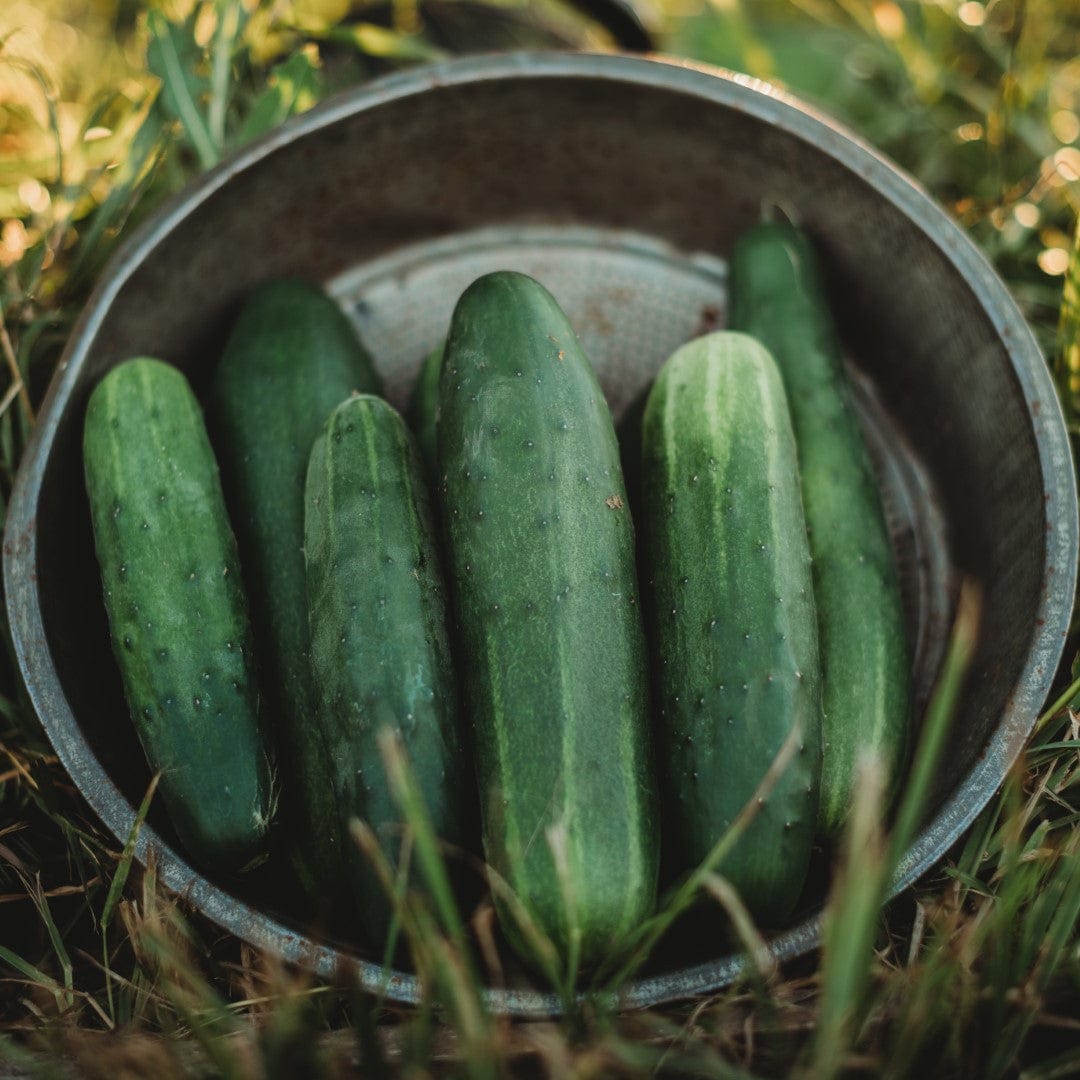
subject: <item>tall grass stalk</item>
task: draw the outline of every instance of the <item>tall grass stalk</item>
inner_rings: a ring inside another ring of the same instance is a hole
[[[730,886],[714,873],[732,836],[678,890],[577,998],[573,957],[567,963],[502,878],[488,870],[491,893],[534,957],[534,981],[561,994],[567,1018],[517,1026],[490,1015],[485,989],[520,977],[499,957],[491,904],[463,916],[405,759],[392,740],[383,748],[407,826],[400,864],[391,864],[370,830],[356,833],[381,873],[425,997],[415,1010],[396,1009],[346,976],[321,984],[221,934],[161,889],[155,866],[134,863],[134,829],[121,850],[89,812],[36,729],[7,645],[0,671],[0,1060],[35,1075],[65,1075],[80,1067],[104,1072],[103,1039],[131,1047],[151,1035],[186,1070],[229,1076],[342,1074],[360,1061],[365,1076],[526,1073],[579,1076],[873,1074],[1049,1077],[1077,1074],[1078,1054],[1040,1041],[1075,1016],[1080,912],[1078,671],[1064,675],[1027,751],[1000,793],[935,873],[891,907],[881,904],[895,865],[920,822],[931,773],[975,632],[968,593],[905,801],[888,831],[878,815],[880,775],[870,764],[830,890],[821,959],[777,967]],[[166,6],[133,0],[122,49],[109,53],[111,94],[93,101],[71,98],[72,79],[19,52],[22,29],[0,41],[0,80],[24,98],[0,100],[5,137],[0,196],[15,212],[0,228],[0,506],[7,498],[45,384],[78,311],[119,239],[162,198],[234,148],[317,101],[330,83],[328,56],[345,54],[377,65],[444,55],[415,25],[416,6],[398,28],[312,16],[287,3],[190,0]],[[780,81],[846,121],[917,176],[971,233],[1010,284],[1055,363],[1068,423],[1080,433],[1080,192],[1074,175],[1080,30],[1069,6],[1047,1],[853,3],[849,0],[700,4],[669,2],[667,49]],[[704,899],[725,911],[746,959],[742,982],[711,997],[636,1013],[618,1013],[617,999],[685,908]]]
[[[887,780],[880,761],[869,756],[860,763],[859,781],[842,853],[822,920],[821,1000],[812,1054],[812,1074],[824,1078],[839,1075],[850,1047],[855,1044],[871,998],[867,992],[873,969],[873,955],[880,914],[892,878],[926,813],[933,782],[964,680],[976,646],[980,616],[978,587],[968,581],[962,589],[950,643],[930,705],[890,836],[885,833],[884,798]]]

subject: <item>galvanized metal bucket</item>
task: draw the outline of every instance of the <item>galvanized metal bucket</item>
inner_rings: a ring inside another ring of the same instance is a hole
[[[110,652],[82,482],[81,431],[87,394],[108,367],[133,354],[150,353],[178,364],[202,387],[239,303],[255,281],[293,274],[324,282],[352,316],[385,376],[390,400],[402,404],[425,353],[442,337],[456,296],[473,277],[497,267],[526,270],[547,284],[568,310],[617,414],[679,343],[725,321],[725,252],[768,202],[797,214],[820,248],[887,503],[904,578],[919,712],[937,672],[960,573],[982,582],[985,615],[979,647],[922,831],[906,854],[893,887],[903,890],[939,859],[992,796],[1029,735],[1062,653],[1075,587],[1078,542],[1075,479],[1066,431],[1045,363],[1006,288],[962,232],[913,182],[838,124],[755,80],[687,65],[610,55],[512,54],[462,60],[382,79],[297,118],[202,178],[140,228],[109,267],[72,336],[21,467],[7,522],[3,570],[12,632],[29,695],[59,756],[88,802],[120,841],[127,837],[149,776],[128,720]],[[154,852],[162,881],[227,930],[327,975],[349,966],[363,983],[403,1002],[417,999],[418,983],[407,971],[384,972],[355,945],[319,938],[259,887],[208,879],[177,853],[165,818],[153,814],[137,840],[140,860]],[[716,928],[712,946],[697,938],[692,961],[675,947],[629,988],[625,1004],[639,1006],[712,990],[735,978],[741,961]],[[803,899],[801,921],[769,939],[778,959],[802,954],[818,944],[822,874]],[[490,990],[492,1007],[519,1015],[556,1012],[556,997],[526,986]]]

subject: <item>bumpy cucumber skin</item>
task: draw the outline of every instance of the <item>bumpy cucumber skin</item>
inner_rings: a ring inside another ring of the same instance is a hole
[[[111,634],[133,721],[151,768],[161,771],[160,789],[168,814],[186,851],[199,863],[237,871],[261,851],[273,810],[271,771],[260,730],[252,643],[235,542],[225,509],[218,472],[200,410],[184,375],[174,367],[146,357],[118,364],[96,387],[88,403],[84,431],[85,476]]]
[[[318,728],[332,763],[330,785],[342,831],[353,816],[366,821],[380,836],[389,855],[396,860],[401,817],[390,793],[376,739],[382,727],[399,731],[437,834],[453,844],[461,842],[463,765],[458,726],[458,692],[449,647],[446,592],[441,573],[423,467],[404,421],[384,400],[360,394],[335,408],[312,450],[306,484],[305,549],[313,676],[317,701]],[[352,892],[371,940],[379,944],[385,938],[391,907],[367,857],[352,844],[344,858]]]
[[[604,956],[653,907],[658,867],[658,827],[649,746],[646,654],[634,567],[634,536],[610,413],[587,359],[556,301],[540,284],[525,275],[499,271],[476,280],[462,295],[454,312],[440,382],[439,452],[443,519],[446,528],[467,704],[473,722],[485,855],[563,952],[587,965]],[[562,842],[572,901],[567,903],[552,853]],[[502,924],[517,947],[512,918],[502,911]]]
[[[733,883],[752,912],[766,924],[781,923],[799,897],[811,856],[821,759],[821,725],[817,636],[809,553],[799,489],[795,445],[780,376],[763,346],[743,335],[720,332],[701,337],[678,349],[663,367],[650,394],[643,421],[643,521],[658,707],[658,736],[667,787],[671,837],[682,867],[698,865],[752,797],[797,723],[800,733],[796,752],[732,852],[716,869]]]
[[[284,843],[308,895],[332,894],[343,848],[352,849],[352,841],[338,831],[336,809],[328,797],[331,763],[310,719],[316,705],[311,681],[303,548],[304,522],[304,483],[312,444],[332,410],[353,392],[378,392],[380,384],[368,355],[339,306],[316,285],[286,278],[256,286],[239,315],[211,384],[209,412],[253,608],[268,709],[282,757],[290,762],[283,793]]]
[[[818,828],[825,837],[836,837],[842,829],[852,803],[857,761],[863,748],[877,751],[890,776],[889,801],[895,799],[907,758],[910,699],[910,661],[898,575],[874,471],[859,424],[834,325],[823,292],[816,255],[805,233],[786,222],[768,222],[749,230],[737,243],[730,262],[730,325],[760,339],[776,358],[787,390],[798,447],[804,505],[812,555],[821,652],[825,744]]]
[[[443,341],[425,359],[410,397],[406,417],[416,440],[418,449],[430,477],[436,477],[438,468],[437,455],[437,437],[436,433],[439,379],[445,346]]]

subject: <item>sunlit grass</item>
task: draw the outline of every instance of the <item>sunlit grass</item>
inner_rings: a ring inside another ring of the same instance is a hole
[[[708,999],[620,1016],[605,1004],[644,962],[675,912],[661,912],[599,983],[605,991],[577,1004],[559,959],[522,909],[517,920],[537,955],[537,979],[563,996],[564,1020],[521,1026],[491,1016],[482,990],[505,979],[492,932],[491,906],[460,912],[403,759],[388,745],[387,760],[413,836],[409,850],[426,890],[405,890],[401,867],[381,867],[397,902],[401,934],[427,992],[417,1009],[396,1008],[346,977],[323,984],[221,934],[160,889],[156,875],[100,831],[37,732],[5,651],[0,670],[0,1058],[31,1071],[58,1054],[102,1068],[106,1036],[115,1031],[148,1070],[226,1075],[319,1075],[359,1066],[371,1077],[443,1070],[488,1075],[524,1068],[540,1075],[832,1075],[847,1068],[885,1075],[1002,1075],[1026,1065],[1030,1076],[1076,1075],[1080,1058],[1061,1038],[1075,1012],[1080,881],[1080,724],[1072,710],[1076,687],[1048,708],[1008,783],[937,873],[883,914],[879,900],[920,807],[916,798],[889,836],[878,826],[872,767],[828,900],[822,957],[778,970],[761,952],[760,936],[722,880],[705,868],[671,904],[704,895],[726,909],[751,962],[741,983]],[[372,28],[365,6],[330,0],[229,5],[213,0],[14,0],[0,7],[0,368],[0,494],[5,501],[37,404],[74,316],[119,238],[162,197],[230,151],[349,80],[391,64],[438,55],[410,3],[398,3],[391,26]],[[1053,0],[903,2],[847,0],[665,0],[667,48],[778,81],[846,121],[916,176],[972,235],[1008,282],[1054,361],[1071,425],[1080,399],[1080,148],[1080,14]],[[965,607],[930,732],[943,732],[977,620]],[[1039,1039],[1058,1034],[1049,1058]],[[494,879],[509,910],[515,899]]]

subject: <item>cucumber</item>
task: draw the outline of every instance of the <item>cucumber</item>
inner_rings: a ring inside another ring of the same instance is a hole
[[[650,770],[646,654],[635,580],[634,535],[610,412],[586,357],[556,301],[539,283],[520,273],[496,272],[478,279],[463,293],[454,312],[439,385],[439,461],[443,478],[441,512],[446,529],[467,707],[473,720],[485,855],[564,955],[571,972],[608,954],[653,907],[657,877],[658,839],[654,784]],[[502,922],[514,947],[525,951],[506,910],[500,907]],[[565,858],[562,876],[552,851]]]
[[[85,478],[111,636],[133,722],[151,769],[161,771],[160,792],[183,848],[200,864],[229,869],[241,868],[261,852],[273,811],[271,769],[260,731],[252,642],[235,543],[227,517],[217,469],[200,410],[185,377],[178,369],[151,358],[134,358],[118,365],[103,378],[90,397],[84,427]]]
[[[733,252],[730,269],[730,325],[760,339],[776,358],[788,393],[798,448],[805,515],[810,537],[821,650],[825,744],[818,828],[824,836],[834,837],[841,831],[852,803],[857,761],[863,751],[875,751],[889,774],[889,802],[895,798],[906,762],[910,703],[910,661],[898,575],[875,475],[853,404],[836,331],[823,291],[815,252],[807,236],[787,222],[764,223],[742,235]]]
[[[314,284],[288,279],[265,282],[250,293],[231,334],[211,384],[209,413],[253,607],[266,698],[281,756],[291,763],[284,780],[282,841],[308,896],[332,896],[343,845],[354,846],[338,831],[336,809],[327,797],[331,765],[308,720],[314,711],[303,551],[304,483],[311,446],[333,408],[355,391],[377,391],[380,385],[370,359],[338,305]]]
[[[446,616],[446,600],[422,465],[404,421],[383,399],[359,394],[335,408],[313,446],[305,486],[305,554],[317,727],[332,766],[329,784],[342,833],[353,816],[363,819],[378,833],[390,858],[397,859],[401,817],[390,794],[376,740],[384,726],[400,732],[437,835],[456,844],[462,839],[463,760],[458,731],[458,695],[450,654]],[[391,911],[385,892],[360,848],[350,843],[344,862],[352,893],[373,943],[384,940]]]
[[[755,917],[772,926],[783,921],[799,897],[811,856],[821,759],[821,725],[817,632],[808,547],[797,473],[795,444],[782,383],[773,360],[762,346],[745,335],[719,332],[692,341],[675,352],[659,373],[643,415],[642,482],[647,586],[658,705],[658,737],[675,861],[683,868],[699,864],[749,801],[797,724],[798,749],[737,843],[716,869],[734,885]]]
[[[418,449],[430,476],[434,478],[438,476],[437,445],[436,429],[439,379],[445,346],[445,341],[435,348],[425,359],[413,388],[406,415],[417,442]]]

